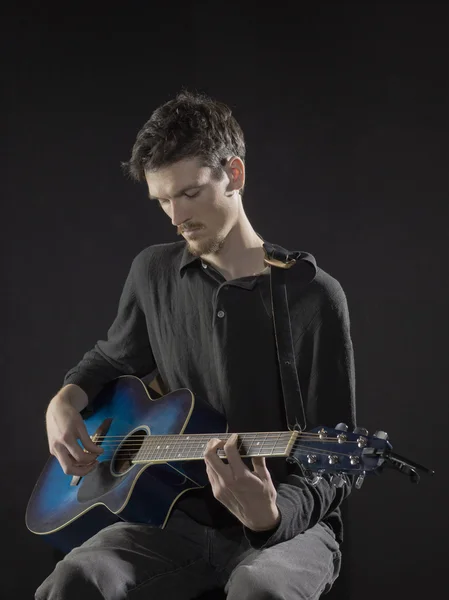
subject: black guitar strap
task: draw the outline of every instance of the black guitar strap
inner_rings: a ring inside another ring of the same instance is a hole
[[[287,424],[290,430],[298,429],[305,430],[307,425],[306,420],[306,414],[299,381],[293,343],[286,282],[288,272],[290,268],[301,268],[298,262],[301,252],[290,252],[279,246],[267,242],[263,245],[265,252],[265,263],[271,265],[270,282],[272,309],[276,343]],[[304,286],[311,278],[304,277]],[[309,269],[307,274],[311,275]]]

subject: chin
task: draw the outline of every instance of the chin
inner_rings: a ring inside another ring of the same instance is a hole
[[[196,257],[204,255],[217,254],[221,249],[224,243],[225,238],[211,237],[206,239],[192,240],[186,240],[187,246],[189,253]]]

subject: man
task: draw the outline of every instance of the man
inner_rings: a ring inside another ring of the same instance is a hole
[[[245,183],[245,146],[243,132],[227,106],[203,95],[184,92],[157,109],[139,132],[127,168],[133,179],[146,182],[150,197],[162,208],[185,241],[148,247],[134,259],[120,299],[117,316],[108,333],[65,377],[64,386],[51,401],[46,414],[50,450],[67,474],[84,476],[94,468],[100,450],[89,438],[80,413],[107,382],[125,373],[143,377],[156,371],[168,391],[186,386],[225,415],[230,432],[287,430],[274,333],[270,291],[270,267],[265,261],[264,242],[253,228],[243,208],[242,195]],[[340,570],[342,526],[339,506],[351,491],[351,482],[336,488],[325,477],[315,487],[298,468],[280,459],[240,459],[234,435],[227,442],[214,438],[209,441],[204,457],[211,486],[184,494],[175,506],[165,528],[121,522],[106,528],[64,558],[36,592],[36,599],[147,599],[159,597],[180,600],[193,598],[213,587],[224,586],[228,599],[313,599],[330,589]],[[299,286],[297,265],[288,270],[288,292],[293,339],[308,428],[345,422],[352,428],[355,423],[354,363],[346,298],[339,282],[317,267],[314,257],[304,251],[300,258],[313,274],[306,288]],[[227,463],[217,457],[217,448],[225,448]]]

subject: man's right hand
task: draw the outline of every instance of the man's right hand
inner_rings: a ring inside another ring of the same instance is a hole
[[[64,472],[69,475],[84,476],[95,468],[97,463],[96,458],[104,452],[101,447],[92,442],[80,413],[87,404],[87,394],[78,386],[71,384],[66,386],[51,400],[46,413],[46,424],[50,453],[57,458]],[[77,441],[81,441],[82,447]]]

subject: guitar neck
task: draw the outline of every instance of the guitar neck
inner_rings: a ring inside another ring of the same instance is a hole
[[[152,435],[145,438],[139,450],[133,459],[132,463],[161,463],[179,461],[202,460],[208,441],[213,438],[218,438],[222,440],[227,440],[231,437],[232,433],[211,433],[209,434],[169,435]],[[253,457],[257,456],[274,457],[284,457],[290,455],[292,447],[299,434],[299,431],[280,431],[278,432],[250,432],[238,434],[237,448],[241,457]],[[222,448],[217,451],[218,457],[225,458],[226,454]]]

